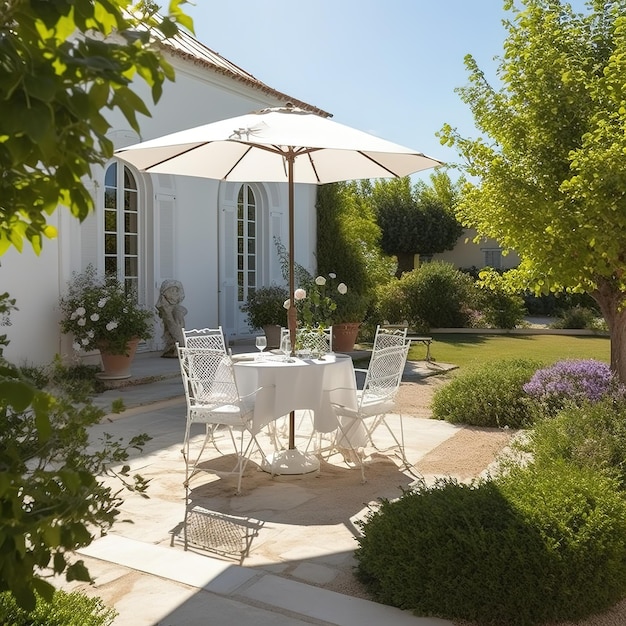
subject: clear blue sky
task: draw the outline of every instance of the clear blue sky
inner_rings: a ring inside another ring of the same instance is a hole
[[[457,151],[441,146],[435,134],[446,122],[457,127],[464,135],[476,136],[471,113],[453,89],[467,84],[468,75],[463,62],[466,54],[471,53],[488,76],[495,79],[495,56],[500,55],[506,32],[501,22],[505,15],[501,0],[321,0],[310,2],[295,0],[228,0],[224,2],[194,0],[197,6],[185,5],[185,10],[194,20],[196,38],[273,88],[332,113],[335,121],[366,131],[448,162],[459,162]]]

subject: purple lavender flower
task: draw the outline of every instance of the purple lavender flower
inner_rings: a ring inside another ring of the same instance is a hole
[[[546,407],[549,413],[555,413],[568,403],[579,405],[586,401],[595,403],[611,395],[624,395],[624,389],[607,364],[593,359],[581,360],[569,359],[560,361],[549,367],[537,370],[529,382],[524,385],[523,389],[532,398],[538,401]]]

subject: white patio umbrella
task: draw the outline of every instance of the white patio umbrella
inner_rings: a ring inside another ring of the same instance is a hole
[[[284,107],[270,108],[185,130],[117,150],[116,155],[144,172],[202,177],[236,182],[288,182],[289,236],[289,285],[291,304],[288,315],[291,344],[295,347],[296,312],[294,301],[294,183],[321,184],[345,180],[373,178],[402,177],[443,163],[424,154],[289,105]],[[289,449],[295,449],[292,414],[289,442]]]

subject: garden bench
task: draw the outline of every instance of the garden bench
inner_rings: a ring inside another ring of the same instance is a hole
[[[432,337],[425,336],[421,336],[407,335],[407,338],[411,340],[411,342],[416,342],[424,344],[426,347],[426,353],[425,360],[430,362],[432,360],[430,352],[430,346],[433,341]]]

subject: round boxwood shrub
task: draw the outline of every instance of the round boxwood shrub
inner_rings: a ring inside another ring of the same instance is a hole
[[[431,406],[434,418],[454,423],[488,427],[506,427],[517,428],[529,425],[534,419],[534,408],[523,389],[524,384],[528,382],[541,363],[527,358],[493,361],[469,370],[456,376],[450,383],[438,389],[433,398]]]
[[[475,297],[474,282],[470,276],[454,268],[453,264],[442,262],[430,262],[422,265],[417,269],[403,275],[400,281],[400,286],[406,297],[407,318],[411,326],[415,328],[429,329],[433,327],[448,328],[458,328],[467,326],[469,318],[469,311]]]
[[[478,306],[488,327],[504,329],[512,329],[522,323],[527,313],[524,304],[523,298],[516,294],[511,294],[502,289],[494,289],[484,288],[479,291],[478,300]]]
[[[474,621],[482,625],[528,626],[554,620],[577,619],[610,606],[626,592],[626,503],[619,493],[615,480],[593,470],[558,461],[539,470],[533,465],[513,470],[503,478],[466,484],[443,478],[430,488],[422,484],[395,501],[384,500],[361,524],[362,535],[356,553],[358,577],[377,600],[418,614]]]

